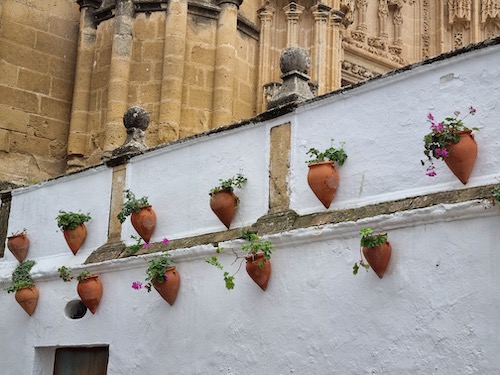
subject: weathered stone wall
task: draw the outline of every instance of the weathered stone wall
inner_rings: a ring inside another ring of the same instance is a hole
[[[71,0],[3,0],[1,4],[0,21],[0,180],[29,183],[64,173],[66,165],[66,151],[73,85],[78,33],[79,12],[77,4]]]

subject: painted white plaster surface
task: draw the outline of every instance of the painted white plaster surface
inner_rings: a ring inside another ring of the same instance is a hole
[[[138,197],[147,196],[157,216],[157,225],[151,241],[160,241],[164,236],[172,239],[225,230],[224,226],[210,208],[209,190],[218,185],[220,179],[226,180],[241,172],[248,180],[241,189],[234,190],[240,201],[231,229],[251,224],[268,212],[269,189],[267,181],[269,173],[269,128],[259,123],[259,126],[248,126],[231,132],[214,134],[209,137],[196,138],[170,148],[159,149],[139,158],[133,159],[127,169],[127,185]],[[123,241],[130,241],[130,236],[136,233],[127,219],[122,235]]]
[[[55,347],[109,345],[109,375],[150,374],[303,375],[500,374],[500,248],[500,209],[479,201],[430,207],[333,225],[307,228],[270,236],[277,250],[272,257],[273,272],[265,293],[246,275],[244,265],[236,276],[234,291],[225,290],[222,272],[204,261],[215,252],[211,245],[172,251],[182,281],[175,305],[169,306],[157,293],[131,289],[132,281],[143,281],[147,261],[152,255],[120,259],[86,266],[82,263],[92,251],[106,242],[112,169],[100,168],[13,192],[9,232],[27,227],[32,241],[29,257],[38,261],[32,273],[41,294],[36,312],[30,318],[15,301],[12,294],[0,293],[0,374],[51,374]],[[328,148],[330,138],[347,142],[348,161],[341,169],[341,184],[331,209],[356,206],[413,195],[461,188],[460,183],[443,166],[434,180],[426,177],[419,161],[422,156],[422,137],[427,131],[425,116],[430,110],[439,118],[473,103],[479,110],[471,126],[478,126],[479,156],[469,186],[495,182],[499,145],[496,139],[498,112],[500,48],[493,47],[369,83],[346,93],[300,107],[295,114],[159,149],[131,161],[127,166],[127,185],[139,196],[148,195],[159,218],[153,241],[224,230],[208,206],[208,192],[219,178],[229,178],[241,169],[250,181],[239,193],[242,202],[235,226],[250,224],[268,211],[269,126],[291,121],[293,127],[290,184],[292,207],[301,213],[323,210],[307,187],[305,153],[309,147]],[[95,316],[89,312],[80,320],[69,319],[64,312],[67,303],[77,298],[76,282],[62,283],[55,269],[64,264],[78,271],[86,267],[99,275],[105,290]],[[394,252],[383,280],[370,270],[353,277],[352,264],[359,259],[359,229],[369,226],[388,234]],[[92,212],[87,241],[76,257],[72,255],[56,225],[55,218],[59,209]],[[242,240],[219,244],[227,250],[219,258],[228,272],[235,272],[239,266],[230,250],[239,251]],[[7,286],[16,261],[8,251],[0,263],[0,285]],[[133,232],[127,220],[121,238],[128,239]],[[452,72],[457,79],[442,79]],[[474,78],[480,89],[468,84]]]
[[[355,89],[300,108],[293,123],[290,188],[291,192],[291,208],[302,214],[325,210],[307,185],[307,151],[312,147],[323,150],[329,147],[333,138],[335,148],[344,142],[348,158],[344,166],[338,168],[340,178],[339,187],[330,209],[339,209],[359,206],[440,191],[459,189],[464,187],[442,161],[435,161],[437,176],[428,178],[420,161],[424,159],[423,137],[429,132],[430,125],[426,120],[430,111],[439,122],[459,110],[463,117],[471,104],[478,110],[476,115],[467,117],[464,121],[469,128],[476,127],[481,131],[474,132],[478,145],[478,157],[467,186],[474,186],[498,182],[500,175],[499,167],[500,143],[498,136],[500,113],[500,82],[499,45],[488,49],[457,56],[390,77],[374,81]]]
[[[98,247],[105,243],[107,239],[112,170],[104,166],[73,175],[49,181],[40,185],[13,191],[8,230],[8,234],[27,228],[30,244],[28,258],[57,258],[59,262],[70,264],[80,264]],[[91,214],[91,220],[86,223],[87,231],[87,237],[77,254],[73,255],[64,238],[62,231],[58,228],[56,218],[60,210],[87,213]],[[11,268],[15,267],[17,261],[10,251],[6,250],[4,259],[0,259],[0,269],[5,266]]]

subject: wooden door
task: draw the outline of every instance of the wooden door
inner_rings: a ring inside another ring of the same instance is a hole
[[[54,369],[53,375],[106,375],[109,353],[109,347],[82,347],[60,348],[56,349]]]

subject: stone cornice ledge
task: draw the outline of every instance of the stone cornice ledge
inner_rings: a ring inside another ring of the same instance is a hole
[[[427,222],[455,219],[458,214],[463,219],[472,212],[472,217],[480,216],[497,215],[499,210],[494,207],[487,210],[485,202],[489,202],[495,185],[487,185],[465,189],[442,192],[413,197],[354,208],[341,210],[335,210],[301,216],[292,210],[269,214],[260,218],[251,227],[238,228],[220,232],[210,233],[184,238],[172,240],[167,244],[159,243],[155,244],[146,251],[141,249],[136,255],[174,250],[174,258],[178,256],[178,249],[186,249],[197,248],[209,245],[213,253],[214,245],[239,240],[242,230],[247,229],[257,231],[261,237],[271,237],[280,243],[289,237],[295,238],[296,233],[313,230],[317,231],[319,227],[335,227],[337,231],[347,225],[355,232],[359,227],[358,222],[371,222],[384,221],[388,219],[387,215],[393,217],[390,222],[395,222],[397,227],[409,225],[423,219]],[[100,251],[96,250],[86,261],[87,265],[104,262],[117,257],[124,258],[122,251]],[[431,218],[429,212],[434,212]],[[404,224],[407,220],[411,224]],[[474,206],[478,208],[471,211]],[[198,256],[204,257],[205,253]]]

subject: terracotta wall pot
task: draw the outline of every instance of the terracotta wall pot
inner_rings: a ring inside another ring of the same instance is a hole
[[[154,211],[151,206],[141,208],[139,212],[133,212],[131,216],[131,222],[134,228],[141,237],[148,244],[150,240],[155,228],[156,224],[156,216]]]
[[[19,262],[23,262],[26,257],[30,242],[28,237],[23,234],[20,234],[8,237],[8,241],[7,244],[8,248],[13,254]]]
[[[471,130],[461,131],[458,133],[460,137],[460,141],[455,144],[450,144],[446,146],[446,150],[449,152],[449,156],[445,157],[444,160],[447,165],[459,180],[465,185],[467,182],[474,166],[477,157],[478,147]]]
[[[211,196],[210,201],[210,206],[212,210],[217,216],[224,225],[229,229],[235,214],[237,206],[237,198],[233,191],[226,190],[222,190]]]
[[[162,297],[166,301],[171,305],[173,305],[176,299],[178,292],[180,284],[180,275],[176,270],[176,266],[171,266],[173,267],[168,267],[166,272],[167,278],[166,282],[161,283],[154,281],[152,281],[153,286]]]
[[[363,254],[373,271],[377,274],[379,278],[382,278],[387,268],[392,252],[392,248],[389,241],[382,245],[370,248],[362,247]]]
[[[308,183],[310,187],[319,200],[321,201],[325,208],[329,208],[330,205],[333,199],[339,183],[339,177],[335,167],[335,163],[331,161],[324,161],[326,162],[313,163],[308,165],[309,169],[308,176]]]
[[[246,257],[246,268],[247,272],[254,282],[258,284],[261,288],[261,289],[265,291],[267,287],[271,272],[271,262],[267,259],[264,258],[264,254],[260,253],[253,256],[251,255]],[[263,259],[264,263],[264,267],[262,270],[259,266]]]
[[[15,299],[27,313],[31,316],[34,312],[36,308],[39,296],[39,292],[35,285],[31,287],[25,287],[18,290],[15,294]]]
[[[75,256],[84,242],[87,234],[86,226],[82,223],[77,226],[74,230],[64,230],[63,233],[66,241]]]
[[[102,296],[103,290],[102,284],[97,275],[92,275],[78,282],[77,288],[77,292],[80,298],[87,308],[94,314],[100,302]]]

